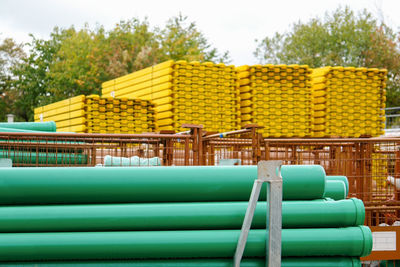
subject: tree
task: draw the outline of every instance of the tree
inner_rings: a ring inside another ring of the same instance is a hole
[[[59,49],[62,41],[68,37],[68,32],[60,29],[56,27],[51,34],[49,40],[38,39],[31,35],[32,41],[26,45],[29,49],[29,56],[25,56],[19,63],[13,65],[11,69],[15,78],[12,81],[13,93],[15,96],[15,100],[12,105],[15,114],[21,118],[22,120],[29,121],[33,120],[33,108],[51,103],[54,100],[49,90],[51,82],[49,74],[50,66],[54,61],[55,55]]]
[[[165,29],[161,31],[160,38],[160,43],[164,59],[195,61],[214,61],[226,63],[230,62],[229,53],[225,52],[220,56],[216,48],[212,48],[205,36],[197,28],[195,22],[188,22],[188,17],[179,14],[179,15],[168,20]]]
[[[384,68],[388,69],[387,92],[387,106],[400,106],[400,34],[394,34],[390,28],[381,26],[370,36],[372,40],[370,49],[365,52],[366,61],[365,64],[366,66],[378,68]]]
[[[13,76],[11,68],[15,65],[19,63],[25,55],[22,44],[17,44],[14,40],[10,38],[5,38],[0,44],[0,121],[4,121],[6,118],[5,114],[12,113],[12,104],[15,100],[15,96],[13,93],[12,86]]]
[[[217,61],[227,62],[229,59],[226,51],[221,57],[217,50],[210,45],[202,33],[197,30],[195,23],[188,23],[186,17],[180,15],[169,20],[164,29],[151,28],[147,20],[141,21],[135,18],[118,23],[113,29],[107,31],[100,25],[93,30],[86,24],[81,30],[77,30],[73,27],[62,29],[55,27],[48,40],[38,39],[32,36],[32,41],[28,44],[29,50],[29,56],[24,57],[22,61],[12,66],[14,78],[13,85],[16,97],[13,103],[13,111],[25,120],[33,120],[33,108],[81,94],[100,93],[101,83],[164,61],[170,59],[180,60]]]
[[[383,23],[379,23],[370,13],[365,10],[356,14],[347,7],[344,8],[339,8],[331,14],[326,14],[324,19],[315,18],[306,23],[300,22],[294,24],[289,32],[281,34],[277,33],[271,38],[267,37],[260,41],[256,41],[258,45],[254,53],[260,63],[291,64],[306,64],[311,67],[332,66],[338,65],[343,66],[371,67],[384,68],[389,69],[387,91],[388,91],[387,106],[400,105],[400,83],[399,79],[400,71],[400,47],[399,34],[395,34],[388,26]]]
[[[86,27],[77,32],[73,27],[60,32],[67,38],[63,38],[53,56],[53,58],[49,65],[47,90],[50,94],[53,101],[56,101],[77,95],[82,94],[88,95],[94,93],[98,94],[100,85],[105,78],[104,57],[105,59],[104,51],[102,48],[105,38],[104,28],[100,28],[93,31]]]
[[[125,21],[120,21],[115,27],[115,28],[108,32],[107,44],[108,48],[106,72],[107,72],[110,78],[115,78],[144,68],[155,64],[160,61],[160,45],[158,41],[158,29],[152,30],[147,20],[141,21],[135,18]]]

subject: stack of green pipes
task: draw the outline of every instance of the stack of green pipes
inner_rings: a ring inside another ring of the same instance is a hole
[[[40,141],[36,140],[13,140],[7,139],[6,143],[19,143],[23,142],[30,143],[39,143],[38,147],[28,148],[23,148],[20,146],[0,146],[0,158],[10,158],[14,164],[66,164],[70,165],[72,164],[81,165],[88,164],[87,155],[82,154],[82,150],[66,149],[53,149],[58,146],[69,142],[63,141],[48,141],[44,140]],[[49,122],[27,122],[5,123],[0,123],[0,132],[7,133],[11,132],[24,133],[56,133],[56,126],[55,122],[51,121]],[[54,144],[53,148],[48,148],[48,144]],[[40,143],[47,146],[41,146]]]
[[[52,132],[56,132],[56,125],[54,121],[49,121],[51,122],[25,122],[5,123],[0,123],[0,132]]]
[[[85,168],[80,167],[60,168],[0,168],[0,260],[5,266],[160,266],[207,266],[218,267],[232,266],[234,254],[253,183],[257,176],[257,166],[209,166],[203,167],[157,167],[135,168],[128,167],[108,168],[99,167]],[[282,266],[361,266],[359,257],[368,255],[372,248],[372,235],[368,227],[363,226],[365,209],[362,202],[357,199],[344,199],[347,194],[345,177],[326,177],[323,167],[316,165],[282,166],[281,173],[283,178],[282,239]],[[266,188],[264,188],[257,206],[241,266],[265,266],[266,224]],[[338,201],[328,197],[333,195]]]

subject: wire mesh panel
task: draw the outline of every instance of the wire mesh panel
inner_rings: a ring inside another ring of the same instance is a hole
[[[194,165],[193,157],[193,153],[190,153],[192,145],[192,140],[191,135],[180,136],[176,135],[161,134],[139,134],[135,135],[123,134],[76,134],[42,133],[0,133],[0,158],[7,158],[11,159],[14,167],[77,166],[94,166],[98,164],[102,164],[106,166],[147,166],[170,165]]]
[[[264,139],[257,131],[257,127],[250,127],[240,130],[219,134],[205,133],[200,126],[180,134],[88,134],[44,133],[0,133],[0,158],[10,158],[13,162],[13,166],[19,167],[40,166],[95,166],[99,164],[107,166],[175,166],[202,165],[253,165],[262,160],[281,160],[286,164],[319,164],[325,168],[327,175],[342,175],[347,176],[349,183],[349,197],[356,197],[363,200],[366,207],[366,224],[371,226],[395,224],[400,218],[400,138],[360,138],[326,139]]]
[[[323,166],[328,175],[342,175],[347,176],[349,183],[349,197],[356,197],[363,200],[366,207],[366,225],[393,225],[396,221],[400,221],[400,199],[399,195],[400,185],[400,138],[330,139],[265,139],[259,140],[258,134],[247,139],[235,138],[215,138],[207,141],[207,146],[203,149],[208,152],[206,164],[213,164],[230,159],[239,159],[242,165],[254,164],[260,160],[281,160],[286,164],[317,164]]]

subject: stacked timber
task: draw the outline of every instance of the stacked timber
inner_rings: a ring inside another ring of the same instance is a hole
[[[75,97],[53,103],[45,106],[39,107],[34,109],[34,118],[35,122],[43,122],[54,121],[57,126],[57,131],[62,132],[72,132],[83,133],[86,131],[85,118],[85,95],[80,95]]]
[[[55,121],[57,127],[57,131],[62,132],[93,133],[134,133],[153,132],[156,130],[154,114],[154,105],[148,101],[143,100],[123,98],[119,99],[101,97],[97,95],[82,96],[82,95],[41,107],[35,109],[35,121]]]
[[[86,104],[85,108],[86,114],[86,124],[88,133],[136,133],[153,132],[156,130],[154,120],[154,105],[148,101],[144,100],[123,98],[117,99],[110,97],[101,97],[97,95],[91,95],[86,97]]]
[[[102,94],[107,97],[112,96],[116,98],[126,97],[150,100],[155,104],[157,125],[159,130],[169,130],[182,131],[181,125],[185,123],[196,124],[201,124],[209,131],[215,131],[219,132],[237,130],[240,124],[238,93],[236,87],[236,74],[235,67],[222,64],[216,64],[209,62],[202,63],[198,62],[176,61],[171,60],[106,82],[102,84]]]
[[[241,119],[242,127],[247,124],[256,124],[265,128],[259,130],[265,137],[307,137],[311,136],[311,128],[312,120],[311,116],[312,108],[311,83],[311,70],[305,65],[269,65],[257,65],[249,66],[245,65],[237,68],[238,74],[238,86],[240,91]]]
[[[314,137],[344,137],[379,136],[384,134],[385,110],[384,112],[386,98],[385,93],[386,79],[387,71],[382,69],[370,68],[338,67],[326,67],[313,70],[312,77],[313,103],[314,101],[313,116],[313,127],[312,131]]]

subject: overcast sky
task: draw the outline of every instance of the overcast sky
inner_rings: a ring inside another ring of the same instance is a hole
[[[117,0],[0,0],[0,39],[11,37],[20,42],[30,42],[29,32],[40,38],[47,38],[54,26],[67,27],[73,25],[77,28],[82,27],[86,21],[91,27],[98,23],[110,29],[120,20],[136,17],[142,18],[147,17],[151,25],[163,27],[167,19],[180,13],[188,16],[190,21],[195,21],[198,27],[214,47],[221,51],[229,50],[234,65],[252,64],[256,63],[253,53],[256,47],[255,39],[261,39],[267,36],[272,36],[276,31],[283,32],[289,29],[291,24],[300,20],[304,22],[315,16],[323,16],[326,11],[331,12],[339,6],[349,5],[352,9],[357,11],[365,8],[378,17],[382,10],[385,22],[398,31],[400,26],[400,0],[394,0],[290,0],[264,0],[258,1],[248,0],[244,1],[206,0],[195,1],[185,0],[152,1],[152,0],[131,1]]]

